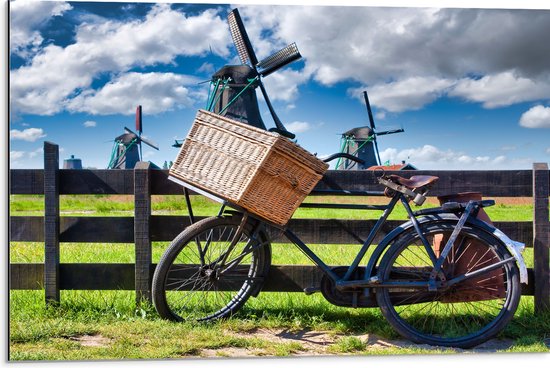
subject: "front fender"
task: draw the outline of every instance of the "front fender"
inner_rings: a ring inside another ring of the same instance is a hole
[[[508,251],[515,259],[520,272],[520,282],[528,284],[528,277],[527,268],[521,254],[525,246],[523,243],[517,242],[512,240],[501,231],[493,226],[485,222],[475,218],[469,218],[466,223],[498,238],[504,244]],[[387,247],[395,241],[400,236],[414,227],[412,221],[407,221],[393,230],[378,244],[370,258],[366,267],[365,280],[375,275],[375,267]],[[458,221],[458,217],[451,213],[441,213],[437,214],[424,216],[417,219],[420,225],[429,222],[436,221]]]

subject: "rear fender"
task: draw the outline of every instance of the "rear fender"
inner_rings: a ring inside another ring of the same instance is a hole
[[[471,217],[466,223],[496,237],[504,244],[508,251],[515,259],[520,272],[520,282],[528,284],[528,277],[527,268],[521,254],[525,246],[523,243],[513,241],[500,230],[485,222]],[[376,275],[375,268],[384,252],[391,244],[407,231],[411,230],[415,230],[412,221],[407,221],[393,230],[381,241],[372,254],[366,267],[365,280]],[[456,221],[460,218],[451,213],[441,213],[439,214],[424,216],[417,219],[420,225],[433,221],[447,221],[452,220]]]

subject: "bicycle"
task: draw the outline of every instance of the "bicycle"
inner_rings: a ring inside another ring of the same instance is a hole
[[[364,192],[365,195],[383,194],[390,198],[388,205],[366,207],[383,211],[351,264],[334,268],[327,265],[288,227],[278,229],[324,273],[319,287],[303,289],[306,294],[320,291],[331,304],[349,307],[379,307],[384,317],[399,334],[415,343],[464,348],[476,346],[493,337],[503,330],[515,313],[521,294],[521,283],[527,283],[527,270],[522,257],[523,244],[512,240],[496,228],[476,218],[482,208],[494,205],[492,200],[470,201],[466,203],[449,202],[438,207],[413,211],[409,202],[422,206],[430,189],[439,178],[432,176],[414,176],[408,179],[383,173],[376,178],[384,192]],[[273,225],[239,208],[227,210],[228,203],[222,200],[223,205],[218,215],[193,223],[174,239],[163,255],[154,273],[152,285],[153,303],[161,317],[175,321],[209,321],[232,316],[253,296],[257,296],[269,274],[271,262],[271,246],[270,231]],[[386,235],[375,247],[365,266],[360,266],[378,233],[399,201],[405,209],[409,219]],[[328,161],[346,154],[335,154]]]

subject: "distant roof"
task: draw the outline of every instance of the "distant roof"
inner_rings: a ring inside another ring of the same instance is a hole
[[[415,166],[409,163],[404,163],[406,164],[383,165],[375,166],[368,167],[367,170],[371,170],[382,169],[388,171],[412,170],[418,170]]]

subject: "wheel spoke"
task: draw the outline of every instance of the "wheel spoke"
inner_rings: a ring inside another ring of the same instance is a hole
[[[467,347],[496,334],[504,326],[497,321],[513,316],[519,297],[517,290],[512,296],[509,282],[517,282],[517,268],[513,262],[504,262],[509,255],[503,245],[484,233],[465,227],[449,253],[442,267],[442,274],[437,276],[436,284],[440,285],[436,291],[407,290],[384,288],[377,289],[377,300],[384,315],[396,330],[405,336],[420,342],[450,346]],[[380,282],[398,282],[429,281],[433,267],[416,233],[411,232],[401,238],[391,246],[380,263],[379,274]],[[448,239],[454,228],[453,222],[441,224],[424,224],[425,236],[432,244],[443,243]],[[477,271],[481,273],[462,279],[465,275]],[[446,286],[446,280],[461,280]],[[511,279],[514,271],[515,278]],[[444,273],[445,279],[440,278]]]
[[[250,246],[249,232],[245,229],[230,251],[230,245],[240,223],[237,218],[216,217],[203,220],[195,224],[175,239],[159,263],[155,272],[153,290],[155,307],[163,317],[172,319],[176,316],[184,320],[207,320],[228,317],[241,308],[255,288],[259,288],[264,280],[265,263],[270,261],[264,247],[269,247],[269,243],[264,242],[263,246]],[[228,260],[226,267],[222,268],[220,262],[224,259]]]

